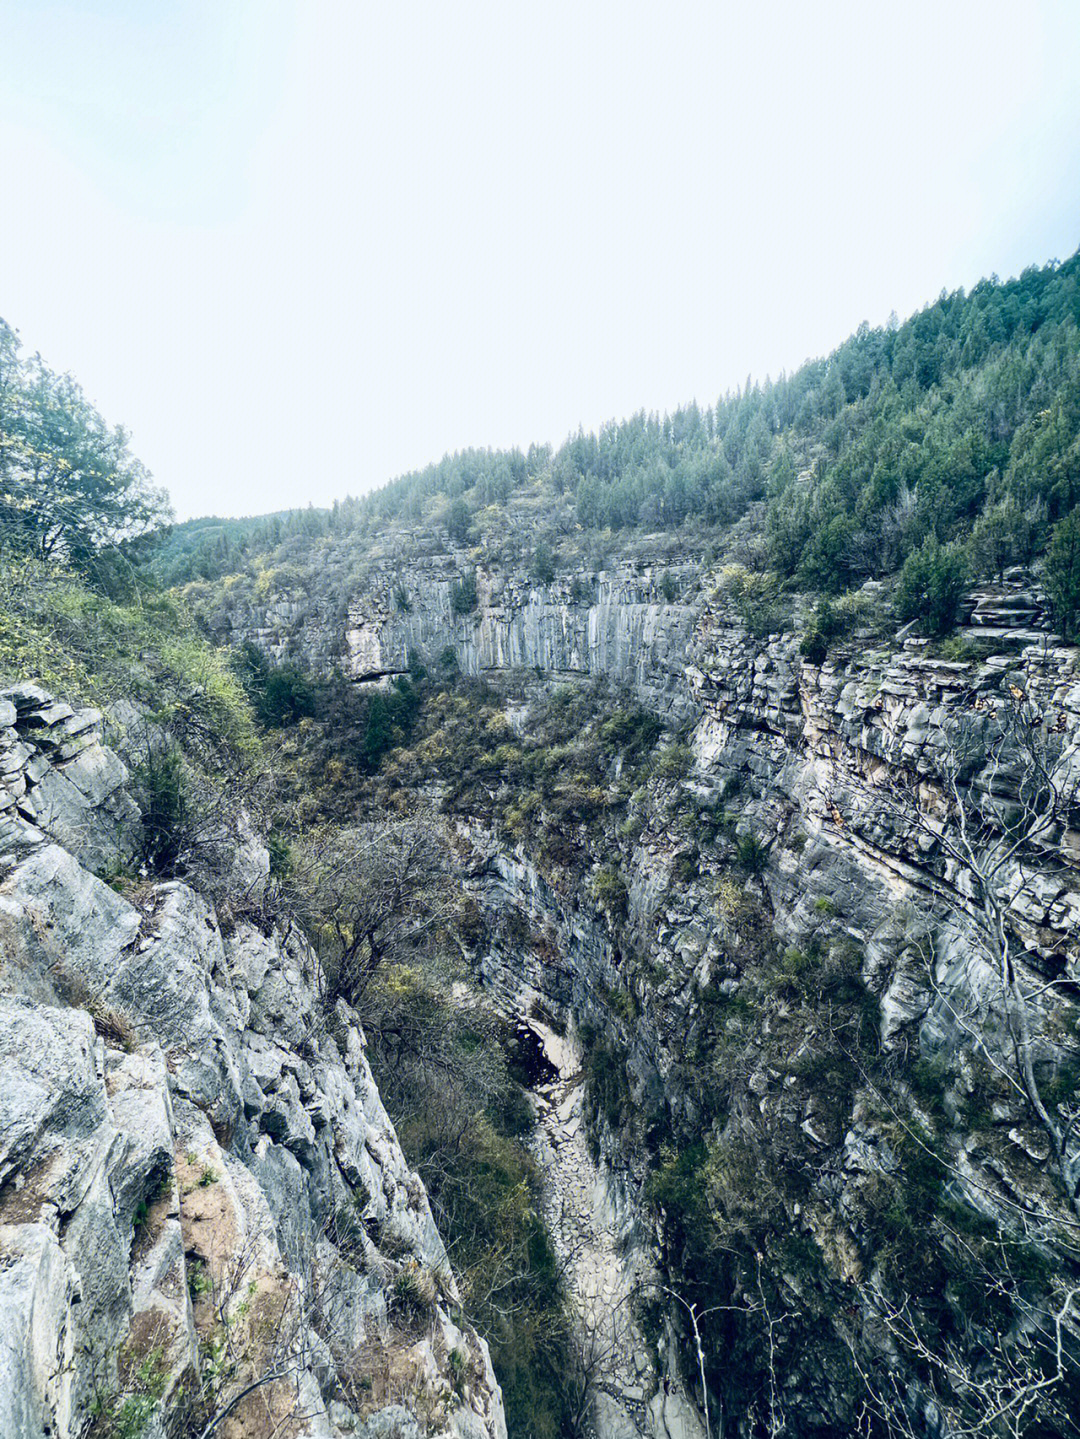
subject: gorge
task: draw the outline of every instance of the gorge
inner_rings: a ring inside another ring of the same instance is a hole
[[[642,416],[552,451],[462,454],[334,511],[177,525],[148,556],[93,568],[16,549],[3,560],[0,720],[0,1432],[37,1439],[420,1439],[832,1438],[1031,1439],[1075,1433],[1080,1393],[1080,757],[1079,278],[1074,260],[939,303],[898,329],[867,331],[794,377],[664,419]]]
[[[619,686],[686,740],[654,792],[629,801],[636,823],[605,845],[587,837],[592,874],[616,871],[623,890],[614,905],[587,884],[550,883],[529,856],[529,839],[511,844],[470,817],[457,822],[464,876],[488,924],[477,962],[487,989],[509,1015],[538,1015],[615,1053],[628,1093],[597,1120],[604,1192],[593,1206],[601,1239],[613,1235],[639,1297],[661,1282],[649,1268],[663,1255],[665,1284],[679,1274],[677,1247],[642,1199],[657,1167],[648,1127],[689,1138],[709,1120],[701,1069],[726,1062],[742,1072],[727,1123],[778,1130],[786,1158],[816,1175],[782,1201],[786,1222],[812,1246],[825,1273],[777,1278],[814,1311],[804,1286],[845,1285],[866,1304],[882,1261],[874,1231],[876,1187],[903,1172],[902,1140],[930,1114],[928,1097],[902,1079],[914,1119],[901,1118],[866,1056],[828,1055],[827,1020],[819,1010],[793,1020],[806,970],[835,971],[816,981],[843,1017],[845,999],[876,1008],[882,1072],[911,1059],[941,1074],[950,1202],[971,1207],[972,1221],[1008,1230],[1020,1210],[1047,1219],[1049,1139],[1006,1091],[977,1099],[990,1072],[1008,1064],[995,959],[980,928],[977,887],[988,873],[1023,947],[1028,985],[1039,994],[1039,1065],[1066,1065],[1076,1017],[1073,1001],[1075,881],[1066,797],[1075,793],[1076,651],[1050,632],[1044,598],[1024,573],[969,592],[962,638],[970,658],[936,658],[926,638],[897,639],[874,629],[872,586],[863,617],[820,664],[801,656],[794,637],[749,634],[730,597],[731,581],[702,562],[625,562],[612,572],[571,574],[546,587],[508,574],[477,574],[477,611],[455,616],[450,588],[463,563],[451,558],[393,570],[410,608],[397,612],[384,574],[351,598],[340,634],[277,611],[228,613],[232,644],[246,639],[313,664],[329,652],[363,682],[405,670],[412,656],[453,652],[461,672],[542,689],[600,678]],[[791,1029],[777,1044],[729,1045],[723,1017],[752,983],[753,946],[770,930],[791,980],[780,980],[765,1023]],[[815,1357],[816,1374],[787,1372],[783,1405],[801,1432],[820,1432],[855,1399],[830,1371],[829,1342],[788,1320]],[[1039,730],[1060,735],[1047,766],[1056,800],[1036,857],[1017,852],[999,867],[997,853],[1025,802],[1024,746]],[[724,833],[680,824],[682,797],[690,796],[695,818],[728,802],[739,795],[731,839],[754,857],[742,894],[731,882]],[[645,1420],[612,1420],[609,1433],[697,1433],[699,1421],[661,1407]],[[672,1411],[693,1354],[684,1314],[681,1357],[667,1371],[654,1354],[650,1381]],[[990,818],[968,860],[954,831],[960,784],[965,810]],[[575,1143],[581,1111],[563,1099],[559,1144]],[[554,1209],[576,1202],[549,1161]],[[978,718],[978,747],[956,764],[971,715]],[[1080,1171],[1071,1146],[1062,1173],[1074,1199]],[[597,1242],[576,1228],[564,1251]],[[622,1390],[634,1402],[642,1385],[624,1378]],[[959,1116],[983,1103],[978,1125]],[[1019,708],[1029,733],[1009,727]],[[858,1321],[869,1329],[873,1297]]]

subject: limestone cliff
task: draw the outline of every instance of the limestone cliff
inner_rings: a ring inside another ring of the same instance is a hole
[[[185,883],[116,879],[139,822],[122,761],[102,743],[102,718],[23,684],[0,697],[0,1433],[13,1439],[74,1439],[78,1436],[290,1436],[294,1439],[434,1435],[496,1439],[505,1434],[500,1395],[484,1345],[460,1311],[454,1280],[421,1184],[404,1159],[369,1071],[360,1023],[343,1001],[327,1014],[316,1000],[313,952],[288,922],[256,923],[252,893],[234,893],[235,911],[226,917]],[[267,872],[266,849],[240,832],[234,857],[256,888]]]
[[[462,671],[497,679],[529,670],[536,686],[599,675],[626,686],[689,739],[690,769],[636,799],[620,832],[579,836],[589,865],[618,863],[628,888],[624,914],[615,917],[578,882],[552,874],[524,842],[459,816],[470,884],[487,922],[476,963],[506,1010],[532,1016],[558,1054],[550,1022],[569,1031],[542,1131],[552,1183],[551,1221],[576,1213],[566,1253],[592,1246],[577,1292],[586,1319],[606,1253],[618,1253],[610,1295],[698,1283],[671,1195],[706,1186],[739,1244],[769,1209],[775,1246],[757,1248],[756,1295],[742,1273],[712,1299],[754,1317],[757,1350],[731,1364],[732,1329],[713,1331],[708,1384],[737,1432],[826,1434],[895,1421],[922,1435],[952,1433],[948,1404],[975,1403],[979,1366],[941,1378],[901,1307],[929,1252],[918,1247],[944,1205],[951,1217],[940,1281],[951,1323],[964,1323],[954,1248],[1033,1244],[1045,1305],[1027,1298],[967,1333],[986,1367],[1046,1316],[1074,1363],[1078,1320],[1070,1291],[1080,1170],[1075,1083],[1077,1043],[1077,739],[1080,734],[1080,656],[1049,633],[1037,587],[1021,573],[970,595],[959,655],[938,658],[917,634],[855,620],[821,660],[801,655],[797,634],[754,635],[703,561],[628,561],[539,585],[511,573],[476,572],[476,609],[455,610],[454,586],[468,569],[464,555],[371,565],[362,584],[285,616],[250,610],[219,616],[220,632],[373,682],[451,649]],[[685,1392],[702,1409],[689,1315],[671,1302],[658,1340],[628,1331],[622,1346],[638,1358],[609,1366],[598,1386],[612,1400],[601,1433],[694,1433],[694,1416],[668,1417],[657,1398]],[[576,1144],[580,1114],[571,1103],[584,1038],[608,1046],[627,1094],[595,1114],[598,1170],[559,1157]],[[993,1401],[1015,1414],[1022,1382],[1005,1380]],[[706,824],[687,842],[687,816]]]

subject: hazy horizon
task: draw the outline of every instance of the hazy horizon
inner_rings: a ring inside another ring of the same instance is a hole
[[[1071,255],[1080,241],[1080,12],[1071,3],[912,6],[886,16],[846,3],[754,7],[553,4],[541,13],[485,4],[374,7],[335,0],[181,0],[165,16],[125,0],[8,0],[0,79],[0,152],[7,202],[0,226],[1,313],[54,368],[70,370],[109,421],[129,428],[135,451],[172,495],[178,517],[256,515],[362,493],[460,448],[525,448],[634,413],[700,402],[828,352],[861,323],[908,316],[941,292]]]

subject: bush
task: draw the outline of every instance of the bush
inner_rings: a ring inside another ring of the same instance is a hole
[[[411,1264],[397,1274],[393,1287],[393,1297],[395,1305],[409,1323],[424,1321],[434,1310],[437,1297],[437,1287],[432,1271],[418,1265]]]
[[[720,587],[729,594],[742,621],[751,635],[756,638],[766,638],[772,633],[784,630],[789,621],[789,608],[779,591],[779,580],[775,574],[752,571],[739,564],[724,566],[720,578]]]
[[[810,664],[819,667],[825,662],[827,655],[827,642],[824,636],[818,631],[814,630],[807,633],[802,640],[799,647],[801,656]]]
[[[653,768],[654,775],[660,779],[677,781],[685,777],[692,767],[693,755],[689,746],[682,743],[674,743],[665,747],[656,758]]]
[[[478,592],[475,574],[469,573],[452,585],[450,594],[451,608],[455,614],[462,615],[474,612],[478,604]]]
[[[294,664],[275,665],[253,642],[245,641],[236,655],[234,666],[259,721],[267,728],[283,728],[315,714],[316,694],[314,687]]]
[[[959,618],[967,580],[966,562],[962,550],[955,544],[941,545],[933,536],[906,558],[901,572],[896,604],[899,619],[920,621],[926,633],[935,636],[945,635],[955,627]]]
[[[736,855],[739,865],[750,874],[759,874],[764,867],[768,856],[767,847],[751,832],[738,837],[736,844]]]
[[[662,732],[662,725],[658,718],[643,708],[620,708],[599,726],[599,736],[604,748],[611,752],[623,752],[629,755],[641,754],[651,750]]]
[[[624,918],[628,908],[628,893],[626,884],[618,870],[611,866],[604,866],[597,871],[592,878],[590,887],[594,898],[614,919]]]
[[[532,576],[537,583],[545,585],[552,583],[555,578],[555,569],[554,558],[549,545],[545,542],[541,541],[536,547],[533,558],[532,569]]]
[[[171,877],[175,874],[182,855],[190,840],[191,815],[181,752],[173,745],[161,750],[151,746],[143,763],[137,768],[136,777],[143,794],[141,855],[143,862],[150,872],[161,877]]]

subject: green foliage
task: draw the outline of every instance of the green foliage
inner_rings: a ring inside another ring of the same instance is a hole
[[[313,716],[316,709],[316,690],[311,683],[294,664],[275,664],[252,642],[244,641],[236,655],[235,666],[245,692],[260,722],[267,728],[281,728],[295,723],[303,718]]]
[[[539,584],[546,585],[551,584],[555,578],[555,562],[553,553],[550,546],[544,541],[540,541],[534,551],[531,570],[533,579]]]
[[[138,560],[147,538],[171,516],[166,496],[151,485],[148,473],[129,452],[127,435],[120,427],[109,428],[70,375],[57,375],[37,356],[21,358],[17,333],[0,319],[0,542],[7,553],[65,562],[102,591],[117,596],[131,595],[131,563]]]
[[[433,1313],[436,1297],[436,1290],[431,1277],[426,1271],[414,1264],[410,1264],[396,1275],[393,1284],[393,1297],[395,1308],[410,1321],[424,1320]]]
[[[212,1291],[213,1286],[207,1265],[204,1261],[196,1257],[188,1261],[187,1268],[187,1275],[189,1296],[193,1304],[197,1303]]]
[[[759,874],[765,866],[768,856],[768,848],[751,831],[737,837],[736,844],[736,857],[740,866],[749,874]]]
[[[384,693],[377,692],[370,697],[362,748],[363,759],[368,770],[375,770],[388,751],[407,737],[416,718],[421,702],[419,692],[406,676],[397,676],[391,689]]]
[[[628,906],[628,892],[626,884],[620,872],[614,866],[606,865],[599,868],[591,878],[590,889],[594,899],[614,920],[625,918]]]
[[[123,1395],[97,1396],[91,1406],[91,1422],[87,1439],[140,1439],[157,1413],[168,1383],[169,1371],[164,1349],[159,1346],[150,1350],[137,1365],[129,1381],[129,1392]]]
[[[1080,510],[1074,510],[1054,527],[1046,561],[1045,576],[1047,589],[1053,606],[1056,619],[1066,639],[1077,638],[1080,615]]]
[[[772,572],[764,573],[748,570],[743,565],[728,565],[721,573],[721,587],[731,596],[741,620],[750,634],[762,639],[785,628],[789,621],[789,607],[780,592],[779,576]]]
[[[267,839],[267,843],[271,876],[280,879],[287,879],[292,869],[293,859],[291,847],[287,837],[279,830],[272,830]]]
[[[681,780],[689,773],[693,762],[693,755],[689,746],[683,743],[674,743],[664,748],[657,756],[653,765],[653,773],[657,778],[668,782]]]
[[[810,630],[802,639],[799,647],[800,653],[811,665],[820,666],[826,661],[828,648],[826,638],[819,630]]]
[[[1039,524],[1034,511],[1023,511],[1013,498],[986,509],[976,520],[967,542],[967,551],[971,568],[976,576],[1003,581],[1007,567],[1029,563],[1037,546],[1043,526]]]
[[[465,544],[468,538],[471,521],[471,515],[468,505],[459,497],[454,500],[448,510],[446,517],[446,526],[449,536],[459,544]]]
[[[452,611],[458,615],[465,615],[476,610],[478,603],[478,591],[475,573],[469,572],[451,586],[450,599]]]
[[[936,636],[944,635],[954,628],[958,620],[967,580],[967,571],[963,550],[956,544],[942,545],[931,535],[919,549],[909,555],[901,571],[896,603],[897,614],[900,620],[917,620],[925,633]]]
[[[135,773],[142,800],[142,860],[151,873],[166,878],[174,875],[192,835],[192,812],[188,794],[188,782],[181,752],[174,744],[164,748],[149,745],[145,758]]]
[[[634,756],[648,753],[655,745],[662,731],[662,725],[655,715],[640,707],[619,708],[599,725],[599,736],[602,744],[612,752],[622,752]]]

